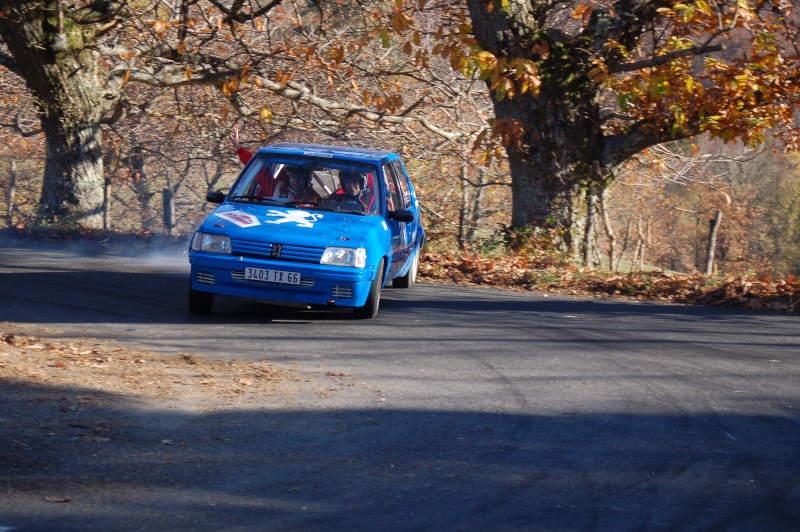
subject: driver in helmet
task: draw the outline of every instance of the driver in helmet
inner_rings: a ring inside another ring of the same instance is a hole
[[[374,194],[371,188],[367,187],[368,179],[368,175],[364,172],[348,170],[339,171],[340,189],[328,196],[327,200],[339,203],[350,203],[359,208],[363,212],[370,212],[374,203]]]

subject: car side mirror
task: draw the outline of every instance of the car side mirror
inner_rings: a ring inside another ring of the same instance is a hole
[[[400,222],[414,222],[414,215],[411,211],[403,209],[393,211],[389,211],[388,218],[396,220]]]
[[[206,202],[221,204],[224,200],[226,195],[220,191],[208,191],[206,197]]]

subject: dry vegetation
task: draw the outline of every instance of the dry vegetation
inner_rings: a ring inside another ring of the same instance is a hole
[[[574,267],[565,263],[555,263],[551,256],[538,257],[516,254],[494,258],[466,254],[458,255],[443,252],[424,254],[420,264],[420,278],[425,281],[503,287],[524,290],[539,290],[567,294],[626,297],[690,304],[795,312],[800,311],[800,280],[794,276],[774,278],[770,276],[732,276],[728,275],[706,276],[699,273],[684,274],[655,271],[620,274]]]
[[[308,379],[293,368],[281,368],[265,360],[243,362],[215,360],[191,354],[165,356],[119,346],[115,343],[86,338],[64,338],[48,337],[60,331],[42,331],[41,336],[28,335],[20,325],[4,323],[0,335],[0,373],[7,382],[13,382],[23,386],[47,386],[59,389],[92,387],[97,393],[64,402],[87,406],[102,403],[106,394],[134,396],[142,399],[181,403],[189,401],[201,410],[258,403],[266,397],[279,395],[287,383]],[[75,409],[66,403],[61,409]]]
[[[91,338],[69,338],[71,332],[7,322],[0,324],[0,460],[3,470],[0,488],[10,499],[30,503],[37,499],[56,504],[87,502],[101,489],[112,489],[120,484],[144,490],[154,481],[166,486],[175,481],[167,466],[176,463],[195,463],[199,456],[224,454],[236,441],[235,427],[244,422],[228,414],[296,407],[311,400],[324,401],[346,390],[365,391],[349,374],[333,371],[309,373],[263,360],[219,360],[192,354],[161,355]],[[141,466],[156,462],[156,467]],[[376,394],[367,387],[366,394]]]
[[[21,456],[38,446],[41,439],[61,436],[60,445],[100,444],[107,442],[136,422],[136,411],[175,411],[204,414],[232,409],[257,409],[273,405],[296,406],[302,393],[325,399],[338,390],[357,385],[349,374],[333,371],[322,374],[307,374],[293,367],[284,367],[266,360],[219,360],[192,354],[165,355],[124,347],[114,342],[82,337],[71,339],[69,331],[39,328],[35,330],[29,325],[5,322],[0,324],[0,407],[0,431],[12,448],[0,453],[7,460],[18,451]],[[132,419],[108,415],[114,411],[130,412]],[[23,411],[10,405],[21,403],[27,405]],[[163,445],[179,444],[168,438],[162,441]]]

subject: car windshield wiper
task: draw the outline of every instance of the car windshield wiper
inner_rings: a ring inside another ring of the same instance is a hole
[[[313,201],[294,201],[283,204],[284,205],[297,208],[308,207],[319,210],[334,212],[339,212],[349,214],[353,214],[364,215],[369,214],[360,210],[350,209],[345,207],[338,203],[326,202],[321,203]]]
[[[292,202],[287,205],[295,207],[309,206],[317,210],[330,211],[335,212],[339,210],[328,203],[304,202]]]
[[[350,208],[340,203],[334,202],[327,202],[322,205],[318,208],[335,212],[339,212],[349,214],[355,214],[364,215],[365,213],[361,210]]]
[[[366,215],[366,213],[361,210],[357,210],[345,208],[338,208],[334,210],[338,211],[336,212],[341,212],[349,214],[353,214]]]
[[[253,195],[236,195],[234,196],[229,196],[228,199],[236,201],[234,200],[256,201],[263,202],[267,201],[274,204],[280,204],[282,205],[286,203],[274,199],[269,197]]]

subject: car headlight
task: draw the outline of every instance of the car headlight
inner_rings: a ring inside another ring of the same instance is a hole
[[[328,247],[324,252],[320,261],[321,264],[325,264],[363,268],[366,266],[366,248],[361,248]]]
[[[201,232],[197,231],[193,236],[191,245],[191,249],[195,251],[203,251],[213,253],[230,254],[231,252],[230,238],[228,236]]]

